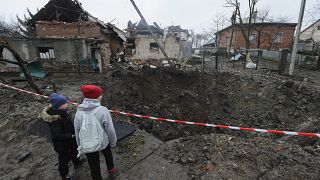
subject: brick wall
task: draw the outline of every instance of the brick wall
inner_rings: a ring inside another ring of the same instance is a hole
[[[292,47],[295,28],[295,27],[296,26],[283,24],[280,26],[277,24],[272,24],[268,25],[264,25],[263,29],[261,32],[260,47],[258,47],[258,31],[254,30],[253,30],[251,34],[255,34],[256,36],[256,40],[250,44],[250,48],[271,49],[293,48]],[[236,27],[235,29],[233,38],[231,48],[232,49],[236,48],[237,49],[246,47],[246,44],[245,39],[239,27]],[[229,48],[230,40],[232,33],[232,28],[230,27],[231,28],[227,28],[219,33],[218,38],[218,42],[220,39],[220,43],[218,47]],[[280,42],[274,42],[274,35],[277,33],[281,33],[283,34]],[[261,26],[257,28],[262,28]]]
[[[36,28],[37,36],[41,38],[73,38],[78,37],[85,38],[96,37],[100,37],[102,36],[99,25],[95,23],[91,22],[86,22],[84,21],[72,23],[58,22],[53,22],[39,21],[37,22],[36,23]]]

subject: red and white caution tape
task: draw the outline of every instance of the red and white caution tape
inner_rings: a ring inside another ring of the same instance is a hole
[[[13,89],[18,91],[23,92],[36,96],[38,96],[46,98],[50,98],[51,97],[47,96],[36,93],[21,89],[11,86],[1,83],[0,84],[0,85],[8,88]]]
[[[252,128],[238,127],[223,125],[208,124],[206,123],[193,122],[178,120],[169,119],[165,118],[160,118],[148,116],[141,115],[128,113],[117,111],[111,110],[109,111],[113,113],[125,115],[131,117],[135,117],[143,119],[151,119],[157,121],[163,121],[181,124],[195,125],[198,126],[211,127],[215,128],[228,129],[244,131],[256,132],[273,134],[282,135],[298,136],[315,137],[320,137],[320,134],[314,133],[294,132],[289,131],[271,130],[260,129]]]
[[[320,134],[318,133],[314,133],[296,132],[288,131],[274,130],[270,130],[251,128],[239,127],[223,125],[219,125],[203,123],[186,121],[169,119],[167,118],[161,118],[149,116],[135,114],[129,113],[113,110],[108,110],[112,113],[124,115],[130,117],[134,117],[142,119],[151,119],[157,121],[162,121],[181,124],[193,125],[207,127],[236,130],[253,132],[266,133],[279,135],[300,136],[311,137],[320,138]],[[21,89],[1,83],[0,84],[2,86],[19,91],[27,93],[32,95],[39,96],[46,98],[50,98],[47,96],[35,93]],[[78,105],[78,104],[74,102],[70,102],[71,104]]]

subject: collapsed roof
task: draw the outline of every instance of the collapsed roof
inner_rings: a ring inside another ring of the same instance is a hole
[[[44,7],[40,9],[41,10],[31,17],[31,19],[27,22],[27,26],[30,27],[35,28],[35,26],[36,22],[41,21],[57,21],[70,23],[74,22],[85,21],[97,22],[102,28],[102,31],[106,33],[116,33],[121,40],[125,41],[125,37],[124,32],[111,23],[105,23],[84,10],[81,3],[77,0],[50,0]]]
[[[76,22],[80,20],[87,21],[89,20],[87,12],[83,10],[83,9],[81,5],[82,4],[77,1],[73,0],[50,0],[44,7],[40,9],[40,11],[35,14],[26,24],[30,27],[35,27],[35,23],[38,21],[53,21],[72,22]]]
[[[150,33],[148,29],[148,26],[150,27],[150,28],[154,33],[162,36],[164,33],[164,29],[160,28],[156,22],[152,23],[155,25],[148,25],[147,23],[147,22],[142,19],[141,19],[139,23],[138,24],[136,23],[133,24],[130,20],[128,23],[128,25],[126,30],[132,35],[132,34],[139,35],[149,35]]]

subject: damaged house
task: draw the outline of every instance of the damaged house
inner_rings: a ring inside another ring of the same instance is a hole
[[[127,39],[125,52],[128,57],[133,60],[164,59],[164,55],[162,54],[158,45],[153,38],[150,33],[147,27],[148,25],[145,21],[141,20],[138,24],[134,24],[129,20],[127,31],[126,38]],[[154,25],[149,25],[149,26],[156,36],[161,46],[163,47],[169,58],[174,59],[186,59],[191,57],[192,46],[192,42],[188,40],[188,30],[184,30],[179,26],[170,26],[167,28],[163,29],[158,26],[155,22]]]
[[[125,40],[125,36],[123,32],[112,24],[103,22],[93,16],[84,10],[81,4],[78,0],[50,0],[47,4],[28,20],[25,24],[28,33],[34,35],[22,39],[10,38],[9,42],[10,46],[14,48],[22,58],[29,62],[37,60],[43,67],[45,71],[52,72],[85,72],[102,71],[106,69],[112,60],[121,49]]]

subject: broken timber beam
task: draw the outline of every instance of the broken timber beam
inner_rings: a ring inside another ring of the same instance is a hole
[[[142,14],[135,3],[134,0],[130,0],[132,4],[143,21],[147,23],[147,28],[153,38],[158,45],[161,51],[165,57],[166,59],[170,59],[169,58],[164,49],[159,42],[156,36],[150,27]]]
[[[21,58],[19,54],[10,46],[7,39],[3,37],[1,37],[0,40],[0,50],[3,51],[4,47],[5,48],[10,51],[16,61],[12,64],[18,63],[16,64],[18,65],[25,76],[26,79],[32,89],[36,91],[36,93],[40,94],[44,94],[43,93],[35,83],[31,75],[30,74],[29,70],[27,66],[28,62],[27,62]],[[1,62],[2,61],[10,63],[13,63],[8,60],[1,58]],[[1,53],[1,57],[2,57],[2,52]]]

